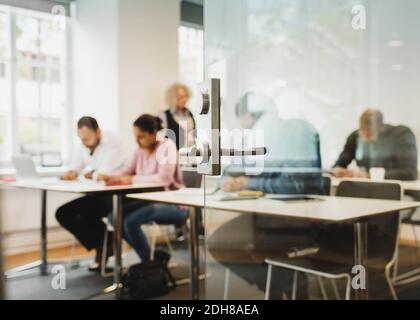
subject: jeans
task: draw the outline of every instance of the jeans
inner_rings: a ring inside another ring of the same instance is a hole
[[[150,254],[151,250],[146,237],[141,227],[144,223],[154,222],[158,224],[173,225],[179,226],[184,223],[188,213],[186,209],[182,209],[174,205],[155,203],[157,204],[148,204],[130,213],[124,217],[123,225],[124,229],[124,238],[134,249],[143,262],[150,259]]]

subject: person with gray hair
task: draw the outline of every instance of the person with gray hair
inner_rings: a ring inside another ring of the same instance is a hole
[[[161,119],[163,128],[172,131],[170,137],[176,143],[177,149],[191,147],[195,144],[195,134],[196,124],[192,112],[188,109],[187,104],[191,96],[191,91],[186,85],[179,83],[175,83],[167,89],[165,97],[166,103],[168,108],[163,112],[159,114],[159,118]]]
[[[373,109],[367,109],[361,114],[359,129],[350,134],[340,155],[334,166],[333,173],[335,177],[361,177],[368,178],[370,168],[381,167],[385,169],[385,179],[408,180],[413,180],[417,179],[417,148],[415,135],[408,127],[400,125],[396,126],[385,124],[383,114],[379,110]],[[359,169],[353,171],[346,168],[354,159]]]

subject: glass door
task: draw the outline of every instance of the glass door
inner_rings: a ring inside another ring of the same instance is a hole
[[[351,133],[359,134],[360,116],[367,110],[379,111],[387,125],[403,125],[418,135],[420,131],[415,119],[418,114],[420,62],[418,58],[420,51],[419,19],[420,3],[415,0],[407,0],[402,7],[399,0],[343,0],[339,1],[317,0],[205,0],[205,83],[199,88],[203,94],[202,105],[211,108],[208,117],[201,107],[197,115],[198,141],[208,160],[205,175],[205,223],[206,279],[204,296],[208,299],[265,299],[267,284],[267,257],[279,259],[301,249],[319,250],[318,227],[314,221],[300,220],[263,214],[258,209],[241,211],[246,204],[245,198],[256,198],[269,195],[280,201],[301,201],[307,196],[329,194],[331,179],[327,177],[332,173]],[[273,271],[270,281],[271,292],[268,297],[273,299],[310,298],[323,298],[317,280],[295,279],[293,272]],[[350,172],[365,172],[376,165],[369,162],[366,168],[361,160],[366,149],[357,145],[356,155],[345,164]],[[231,210],[215,209],[214,201],[230,201]],[[220,107],[219,113],[212,109]],[[339,283],[338,291],[344,288]]]

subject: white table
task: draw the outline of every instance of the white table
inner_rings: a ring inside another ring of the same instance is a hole
[[[114,284],[110,288],[104,289],[106,293],[113,291],[120,297],[122,285],[121,279],[122,267],[122,202],[125,195],[132,193],[159,191],[163,189],[163,186],[158,184],[140,184],[113,186],[105,186],[105,184],[88,180],[82,181],[51,181],[45,182],[41,181],[11,182],[4,182],[0,183],[0,188],[16,188],[37,190],[41,190],[41,259],[28,265],[22,266],[8,272],[9,274],[26,270],[30,268],[39,267],[41,275],[47,275],[48,271],[47,248],[47,191],[84,194],[88,195],[107,194],[112,195],[113,201],[114,241],[115,251]]]
[[[134,194],[127,196],[131,198],[155,202],[223,210],[245,213],[267,214],[280,217],[300,219],[313,221],[338,222],[353,222],[355,226],[355,264],[360,265],[364,265],[364,261],[367,251],[367,218],[384,213],[391,212],[420,207],[420,202],[369,199],[327,196],[313,196],[322,199],[322,201],[285,202],[266,198],[248,200],[228,201],[223,201],[215,200],[213,195],[207,195],[205,200],[203,189],[186,189],[174,191]],[[198,240],[193,231],[192,237],[190,238],[191,246],[191,289],[192,298],[198,298],[198,256],[194,250]],[[195,226],[195,215],[190,225]],[[367,290],[361,294],[367,297]]]

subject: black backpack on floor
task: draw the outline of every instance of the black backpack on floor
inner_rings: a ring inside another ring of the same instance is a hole
[[[129,295],[131,299],[148,299],[166,295],[176,287],[176,283],[168,268],[168,263],[170,259],[170,254],[160,250],[155,250],[154,261],[148,261],[132,265],[125,276],[124,287],[128,289]]]

